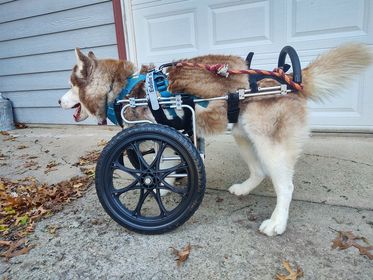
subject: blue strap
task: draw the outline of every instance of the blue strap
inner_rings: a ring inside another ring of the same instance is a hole
[[[137,75],[139,76],[133,76],[128,78],[126,87],[122,89],[117,98],[117,100],[120,100],[124,98],[129,94],[131,93],[131,92],[138,83],[145,81],[146,77],[146,75],[142,74]]]
[[[145,81],[146,75],[140,74],[141,75],[129,77],[127,80],[127,84],[125,88],[122,89],[115,101],[110,104],[107,104],[107,117],[112,123],[117,125],[119,124],[115,113],[114,105],[117,101],[118,100],[124,99],[127,95],[131,93],[135,86],[141,82]]]

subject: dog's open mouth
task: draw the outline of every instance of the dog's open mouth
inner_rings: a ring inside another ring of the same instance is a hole
[[[76,108],[76,110],[74,114],[73,115],[75,121],[78,122],[80,118],[81,109],[81,105],[82,104],[78,103],[77,104],[72,107],[72,108]]]

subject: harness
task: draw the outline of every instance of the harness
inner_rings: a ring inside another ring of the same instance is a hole
[[[171,108],[163,109],[158,103],[157,98],[158,94],[164,98],[168,98],[172,96],[172,93],[167,90],[169,82],[166,75],[161,71],[155,71],[153,70],[146,74],[140,74],[136,76],[132,76],[127,79],[127,84],[121,91],[113,102],[107,104],[107,117],[112,123],[123,127],[123,121],[121,115],[122,104],[118,101],[126,98],[134,89],[138,84],[145,82],[145,87],[148,98],[149,107],[157,123],[171,126],[178,130],[184,130],[185,133],[192,135],[192,124],[191,120],[192,116],[190,110],[184,110],[184,115],[182,118],[177,115],[175,109]],[[181,93],[181,102],[190,106],[194,109],[195,108],[194,101],[197,97],[189,94]],[[199,105],[206,108],[209,102],[200,102]],[[166,109],[171,118],[167,117],[164,111]]]
[[[181,61],[172,63],[163,64],[157,70],[153,69],[146,74],[141,74],[137,76],[132,76],[128,78],[126,87],[121,90],[114,102],[107,104],[107,116],[113,123],[123,127],[124,112],[127,107],[148,106],[150,109],[157,123],[167,125],[179,130],[184,130],[184,133],[195,137],[195,103],[206,108],[211,100],[227,100],[227,114],[228,122],[232,124],[237,123],[240,110],[239,105],[239,101],[249,97],[281,94],[285,95],[290,92],[301,92],[303,89],[301,74],[301,68],[298,55],[292,47],[288,46],[282,49],[278,61],[278,67],[272,71],[251,69],[251,62],[254,53],[250,52],[246,58],[248,69],[241,70],[229,69],[227,64],[216,64],[212,65],[186,62]],[[167,76],[161,69],[172,66],[199,68],[204,69],[221,76],[226,77],[237,74],[249,74],[250,89],[239,89],[235,92],[219,97],[204,99],[185,93],[172,93],[167,90],[169,84]],[[125,99],[133,90],[137,85],[145,81],[146,98],[142,98],[138,99],[134,98]],[[259,88],[257,83],[264,78],[270,78],[275,80],[280,83],[280,86],[263,88]],[[287,55],[289,56],[293,70],[293,76],[286,74],[290,67],[285,61]],[[183,117],[179,117],[174,109],[183,110]],[[134,122],[124,119],[128,123],[142,123],[147,121]],[[123,107],[122,103],[129,103]],[[167,111],[170,117],[165,116]]]

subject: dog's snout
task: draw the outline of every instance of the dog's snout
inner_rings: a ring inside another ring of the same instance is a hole
[[[59,98],[58,103],[60,106],[61,104],[61,100]]]

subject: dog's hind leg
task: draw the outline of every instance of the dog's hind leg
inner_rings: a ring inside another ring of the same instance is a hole
[[[292,195],[294,187],[292,182],[294,170],[294,166],[298,155],[297,150],[299,149],[291,149],[294,147],[289,147],[287,143],[283,144],[279,143],[274,143],[268,139],[260,139],[259,141],[255,141],[258,155],[267,173],[271,178],[277,197],[276,206],[270,218],[262,223],[259,230],[266,235],[271,236],[282,234],[286,229]]]
[[[248,165],[250,172],[250,176],[247,180],[240,184],[235,184],[230,187],[229,190],[230,193],[240,196],[241,195],[247,195],[253,190],[262,182],[265,177],[265,175],[263,171],[260,163],[254,150],[251,142],[240,128],[235,128],[233,132],[234,137],[239,148],[241,154],[243,158]]]

